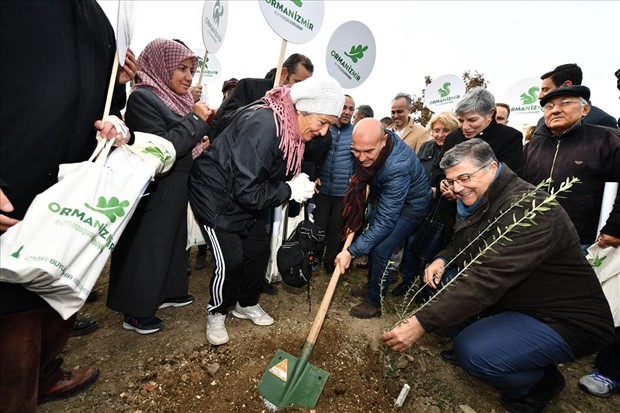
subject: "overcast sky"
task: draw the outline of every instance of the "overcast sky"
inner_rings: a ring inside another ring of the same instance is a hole
[[[490,83],[489,87],[498,101],[512,84],[524,78],[537,77],[560,64],[577,62],[584,72],[583,84],[591,87],[593,103],[617,118],[620,114],[620,102],[614,72],[620,68],[620,2],[610,1],[348,1],[326,0],[323,24],[317,36],[306,44],[287,44],[286,56],[296,52],[306,54],[315,64],[315,74],[327,75],[325,57],[328,43],[333,32],[345,21],[358,20],[367,25],[373,33],[377,46],[377,57],[371,76],[359,87],[347,90],[357,104],[369,104],[375,110],[375,117],[389,116],[390,102],[396,93],[403,92],[420,95],[426,75],[436,78],[445,74],[461,75],[466,70],[481,72]],[[231,77],[261,77],[278,62],[281,40],[264,19],[257,0],[229,0],[228,26],[223,43],[216,56],[221,64],[222,76],[216,84],[208,87],[209,103],[212,107],[220,106],[222,82]],[[135,25],[131,47],[138,55],[148,42],[158,37],[180,38],[193,49],[203,48],[201,21],[203,1],[141,1],[135,1],[134,10]],[[118,4],[117,0],[99,0],[115,28]]]

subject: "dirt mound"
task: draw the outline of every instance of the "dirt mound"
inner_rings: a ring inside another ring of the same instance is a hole
[[[108,277],[106,269],[96,286],[100,299],[84,307],[79,317],[96,319],[100,327],[91,334],[71,339],[64,353],[65,369],[96,364],[101,370],[101,376],[95,385],[86,391],[66,400],[46,403],[40,406],[40,413],[128,412],[249,413],[269,411],[259,394],[257,385],[278,348],[299,357],[328,282],[328,277],[320,270],[313,278],[309,312],[306,290],[290,288],[279,283],[277,296],[261,296],[261,305],[277,320],[273,326],[259,327],[229,315],[226,324],[230,339],[228,344],[216,347],[207,344],[205,334],[205,309],[208,298],[209,268],[190,274],[190,292],[197,297],[195,304],[181,308],[168,308],[157,312],[167,325],[162,332],[146,336],[122,329],[122,316],[105,307]],[[367,320],[353,319],[348,313],[349,308],[360,301],[349,295],[350,286],[362,284],[365,277],[361,270],[355,270],[341,279],[309,363],[331,374],[314,409],[291,408],[277,410],[283,412],[349,413],[390,412],[503,412],[498,395],[492,388],[470,377],[462,369],[440,361],[439,352],[450,347],[448,339],[429,334],[406,354],[394,353],[380,345],[379,335],[397,320],[393,307],[401,300],[387,297],[384,317]],[[611,413],[620,411],[620,401],[617,396],[607,399],[599,399],[578,391],[576,384],[579,377],[589,371],[592,361],[590,357],[560,368],[567,381],[567,388],[548,409],[548,413],[573,412]],[[394,402],[405,382],[412,388],[402,409],[393,408]]]

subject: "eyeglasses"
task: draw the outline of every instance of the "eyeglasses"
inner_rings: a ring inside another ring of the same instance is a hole
[[[471,173],[463,174],[458,177],[454,179],[444,179],[444,181],[449,187],[453,187],[455,183],[459,183],[457,184],[462,185],[469,183],[474,175],[483,169],[487,168],[490,165],[484,165],[475,171]]]
[[[580,101],[572,100],[564,100],[554,103],[550,102],[546,104],[542,107],[542,111],[545,112],[553,110],[555,106],[557,106],[561,109],[563,109],[574,103],[580,103]]]

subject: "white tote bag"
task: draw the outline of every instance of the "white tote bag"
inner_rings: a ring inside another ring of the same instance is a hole
[[[588,249],[587,259],[592,266],[599,280],[610,307],[614,321],[615,327],[620,327],[620,249],[611,247],[601,248],[596,244],[592,244]]]
[[[118,148],[108,156],[112,142],[101,141],[90,160],[80,163],[59,165],[59,182],[37,196],[33,201],[26,213],[24,219],[0,236],[0,281],[23,284],[25,288],[38,294],[66,320],[81,308],[98,278],[104,266],[149,182],[156,173],[161,173],[174,162],[175,152],[170,142],[153,135],[136,133],[136,148]]]

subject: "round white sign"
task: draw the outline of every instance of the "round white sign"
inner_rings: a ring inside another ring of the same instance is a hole
[[[366,25],[358,21],[350,21],[341,25],[333,34],[327,46],[326,59],[327,70],[330,76],[336,79],[343,88],[351,89],[361,85],[369,76],[373,69],[376,57],[376,45],[373,34]]]
[[[134,26],[133,11],[133,1],[119,1],[117,17],[117,42],[116,40],[118,57],[120,66],[124,66],[127,49],[130,47]]]
[[[496,102],[500,102],[507,103],[510,107],[510,113],[509,120],[510,124],[536,124],[536,122],[542,115],[541,107],[539,103],[538,96],[540,89],[541,80],[537,77],[530,77],[517,82],[510,87],[502,97],[502,101],[496,98]]]
[[[259,4],[264,17],[274,32],[284,39],[292,43],[301,44],[308,42],[317,35],[323,23],[324,11],[324,5],[322,0],[259,0]]]
[[[217,83],[221,77],[222,72],[220,63],[216,56],[209,53],[207,56],[206,66],[203,73],[202,82],[203,85],[211,85]],[[204,49],[200,55],[195,49],[194,53],[198,56],[199,62],[192,84],[197,84],[199,81],[202,68],[202,61],[204,57]]]
[[[204,3],[202,17],[202,27],[203,43],[209,54],[216,53],[220,48],[224,39],[225,34],[227,27],[229,9],[227,0],[215,0],[217,1],[206,0]]]
[[[453,111],[458,103],[465,93],[466,89],[465,82],[459,76],[448,74],[439,77],[432,81],[425,90],[425,106],[435,113],[447,111]]]

